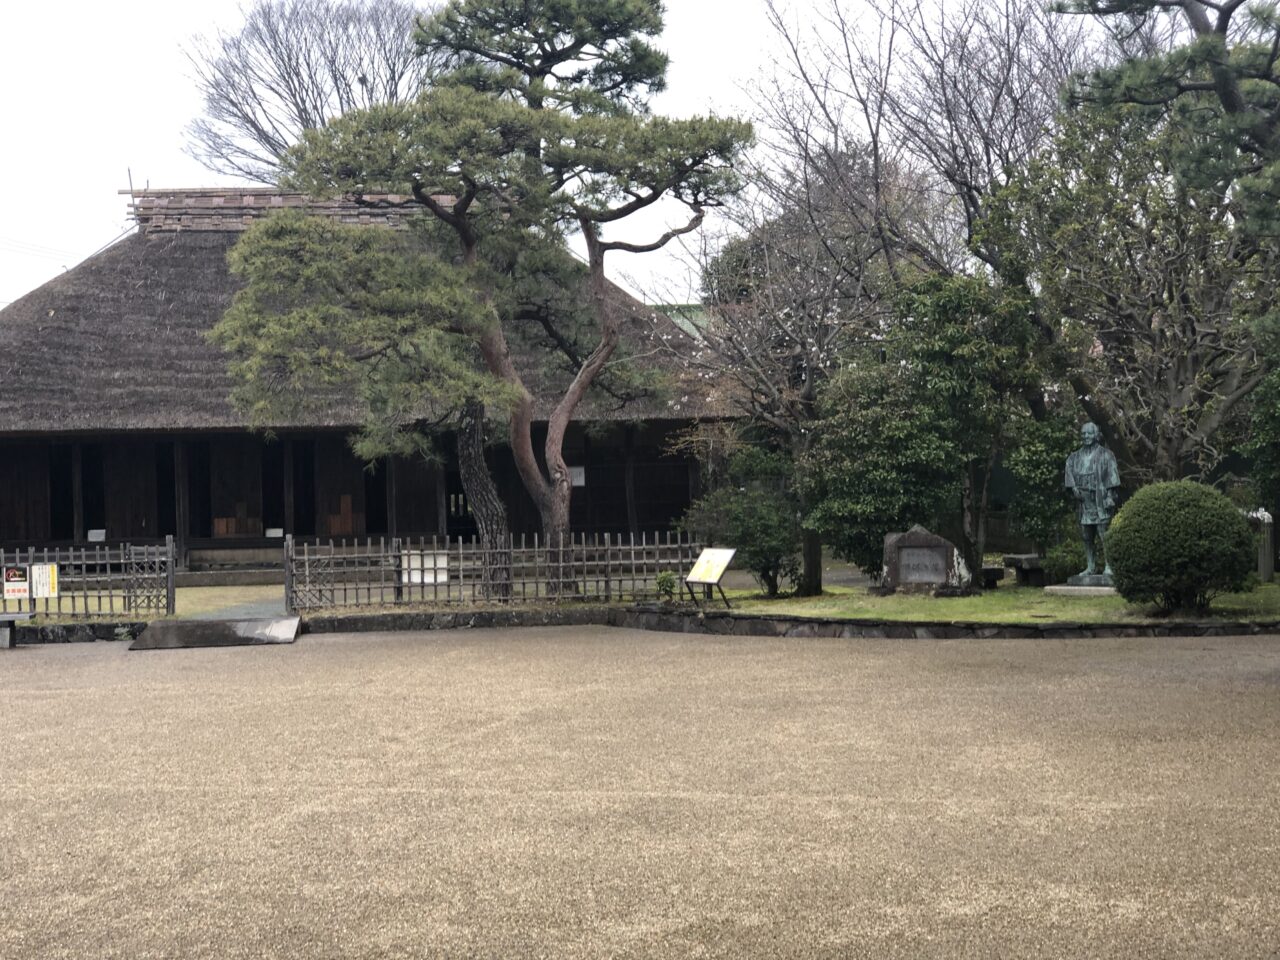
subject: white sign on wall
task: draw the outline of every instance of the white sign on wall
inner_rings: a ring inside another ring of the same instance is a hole
[[[568,469],[572,487],[585,487],[586,483],[585,466],[569,466]]]
[[[448,583],[448,553],[441,551],[435,552],[431,551],[403,550],[401,554],[401,583],[406,585]]]
[[[58,568],[56,564],[34,564],[29,567],[30,575],[30,595],[32,599],[54,599],[58,597]]]

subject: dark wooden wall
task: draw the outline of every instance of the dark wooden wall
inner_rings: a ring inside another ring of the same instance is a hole
[[[213,538],[258,537],[263,536],[263,439],[257,436],[229,435],[210,439],[210,493],[211,529]]]
[[[0,450],[0,540],[39,542],[50,538],[50,502],[49,445],[42,443],[22,443],[3,446]]]
[[[316,532],[318,536],[334,537],[345,536],[362,536],[366,534],[366,516],[365,479],[363,466],[354,456],[344,437],[335,435],[316,439],[315,469],[316,491]]]
[[[575,424],[567,433],[563,452],[568,465],[585,467],[585,486],[574,488],[570,506],[570,526],[575,532],[625,534],[669,529],[684,512],[690,501],[695,468],[687,460],[666,451],[672,426],[616,424],[588,431]],[[510,529],[516,534],[530,535],[541,530],[541,518],[517,474],[510,450],[501,447],[488,452],[490,465],[507,506]],[[469,537],[474,531],[474,523],[450,510],[449,533]],[[456,471],[449,472],[450,504],[461,494],[460,479]],[[546,432],[535,429],[534,448],[540,455]]]
[[[182,545],[191,540],[262,539],[266,527],[281,527],[300,536],[433,535],[470,536],[475,531],[456,470],[420,459],[399,459],[367,471],[340,433],[298,433],[271,442],[252,434],[221,434],[172,438],[106,437],[56,441],[0,441],[0,540],[22,544],[82,539],[87,529],[106,527],[108,540],[159,539],[172,532]],[[576,532],[644,532],[669,528],[687,507],[694,477],[689,463],[665,452],[670,427],[619,425],[588,431],[573,427],[565,441],[567,463],[585,468],[586,486],[573,489],[570,524]],[[540,531],[540,519],[515,470],[509,449],[489,450],[490,465],[508,509],[511,530],[518,535]],[[446,464],[452,454],[446,441],[443,452]]]
[[[103,486],[105,498],[107,538],[113,540],[134,538],[147,539],[161,536],[158,526],[156,461],[155,441],[146,440],[119,440],[103,445],[102,454]]]
[[[444,533],[440,528],[440,509],[443,491],[438,490],[443,476],[442,469],[419,458],[410,459],[398,458],[395,465],[394,490],[394,506],[395,528],[398,533],[411,534],[423,534]]]

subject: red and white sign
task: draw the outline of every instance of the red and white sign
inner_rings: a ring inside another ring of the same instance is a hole
[[[30,588],[28,570],[26,566],[4,566],[3,571],[3,600],[25,600],[30,598]]]

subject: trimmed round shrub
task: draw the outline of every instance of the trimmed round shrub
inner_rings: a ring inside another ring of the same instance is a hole
[[[1158,604],[1164,611],[1205,609],[1217,594],[1247,590],[1253,584],[1254,544],[1248,521],[1226,496],[1206,485],[1190,481],[1156,483],[1138,490],[1114,518],[1105,543],[1117,590],[1127,601]]]

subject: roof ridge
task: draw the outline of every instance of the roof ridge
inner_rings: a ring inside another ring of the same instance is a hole
[[[118,192],[130,197],[129,214],[143,233],[190,231],[242,232],[256,219],[279,209],[301,209],[342,222],[359,224],[403,226],[407,218],[422,208],[410,195],[385,193],[363,194],[359,203],[350,195],[328,198],[315,198],[303,192],[270,187],[223,187],[219,188],[152,188]],[[451,202],[453,198],[439,197],[442,201]]]

